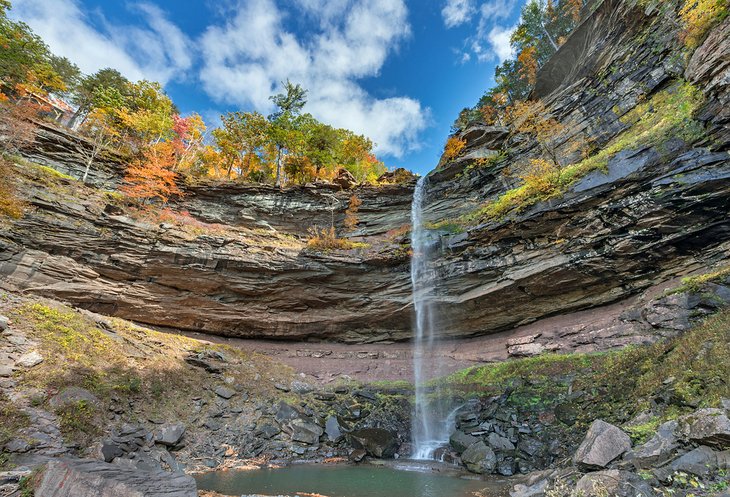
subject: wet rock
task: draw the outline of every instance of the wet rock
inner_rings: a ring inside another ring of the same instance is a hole
[[[340,424],[338,420],[335,416],[330,416],[326,419],[325,426],[325,432],[328,438],[331,442],[335,442],[342,436],[342,432]]]
[[[349,454],[348,459],[353,462],[361,462],[367,455],[367,451],[363,449],[355,449]]]
[[[685,437],[694,442],[715,447],[721,449],[730,447],[730,420],[722,409],[701,409],[693,413],[680,419],[678,428]]]
[[[493,450],[482,441],[472,445],[461,455],[462,462],[464,463],[469,471],[480,474],[490,474],[495,470],[497,463],[496,455]]]
[[[353,448],[360,448],[366,450],[369,455],[379,458],[388,458],[393,457],[399,447],[399,443],[396,437],[390,431],[379,428],[366,428],[364,429],[354,430],[347,435]]]
[[[678,425],[677,421],[670,421],[661,425],[658,429],[656,434],[648,441],[642,445],[636,447],[625,457],[634,462],[641,468],[649,468],[664,464],[671,459],[679,447],[679,441],[675,433]]]
[[[468,449],[472,445],[481,440],[474,436],[466,434],[462,431],[458,430],[451,435],[449,440],[450,444],[454,449],[457,453],[461,453]]]
[[[629,450],[631,449],[631,440],[629,436],[617,427],[601,420],[596,420],[591,425],[583,441],[577,450],[573,458],[574,463],[579,467],[583,469],[590,470],[605,468],[613,461]]]
[[[542,497],[544,494],[549,482],[547,479],[542,479],[531,485],[519,484],[515,485],[509,492],[510,497]]]
[[[646,497],[650,497],[656,495],[650,485],[633,473],[625,471],[613,470],[605,470],[589,473],[583,476],[577,483],[574,491],[575,495],[581,495],[587,497],[597,497],[607,495],[618,497],[635,497],[639,495]]]
[[[165,425],[157,429],[155,433],[155,443],[171,447],[176,446],[180,441],[185,431],[185,425],[181,423],[174,423],[176,424]]]
[[[197,497],[196,484],[192,477],[180,473],[176,474],[162,471],[145,471],[97,461],[71,460],[55,460],[48,463],[36,495],[47,497]]]
[[[223,386],[219,386],[214,390],[215,394],[222,398],[227,400],[232,398],[235,394],[236,396],[236,391],[230,388]]]
[[[58,409],[74,405],[83,402],[93,405],[99,405],[99,399],[86,389],[72,386],[64,388],[61,392],[50,398],[49,403],[53,409]]]
[[[303,419],[293,419],[290,425],[292,429],[292,440],[311,445],[317,444],[324,431],[321,426]]]
[[[16,365],[20,367],[28,368],[32,368],[38,365],[43,362],[44,358],[38,351],[32,351],[23,355],[16,361]]]

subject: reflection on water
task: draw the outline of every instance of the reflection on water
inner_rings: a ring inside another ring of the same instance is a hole
[[[264,469],[252,471],[223,471],[201,475],[196,477],[200,489],[216,491],[228,495],[236,495],[256,493],[271,495],[294,495],[298,492],[317,493],[332,497],[473,497],[475,492],[482,491],[492,486],[485,494],[491,497],[503,493],[504,488],[484,481],[468,480],[436,473],[388,468],[365,465],[355,466],[309,465],[300,465],[277,469]],[[418,466],[409,466],[410,470]]]

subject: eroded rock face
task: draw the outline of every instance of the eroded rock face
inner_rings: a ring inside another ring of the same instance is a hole
[[[197,497],[197,491],[195,482],[192,477],[180,473],[176,474],[160,471],[142,471],[102,462],[77,460],[53,460],[46,467],[40,487],[36,491],[37,496],[49,497]]]
[[[618,302],[672,278],[728,261],[730,250],[730,190],[728,50],[728,19],[715,28],[685,67],[678,53],[677,23],[645,13],[625,0],[605,1],[574,34],[541,73],[537,91],[551,113],[566,124],[565,140],[586,135],[600,148],[628,127],[619,119],[639,102],[683,76],[702,90],[708,100],[698,115],[705,128],[705,137],[691,144],[669,139],[660,146],[621,151],[609,163],[606,171],[586,176],[565,195],[459,233],[439,230],[438,253],[431,268],[438,284],[434,303],[437,327],[446,338],[492,334],[547,317]],[[407,237],[413,181],[405,184],[343,190],[341,186],[317,184],[282,191],[271,186],[228,184],[191,187],[177,208],[187,210],[194,219],[249,230],[235,241],[211,232],[191,239],[168,225],[152,226],[130,220],[115,206],[101,207],[85,199],[68,199],[47,188],[31,192],[27,217],[0,231],[0,287],[53,296],[94,311],[150,324],[229,336],[302,340],[319,339],[359,342],[411,339],[412,313]],[[460,217],[517,185],[518,178],[503,174],[512,164],[536,156],[535,144],[500,127],[477,125],[461,133],[468,144],[461,159],[444,164],[430,175],[424,217],[433,223]],[[349,197],[360,197],[359,224],[350,235],[372,244],[371,250],[319,253],[304,249],[304,241],[311,226],[341,225]],[[80,178],[79,142],[46,126],[27,156]],[[636,334],[628,338],[619,328],[595,331],[612,339],[598,348],[653,340],[653,329],[683,330],[689,323],[672,315],[693,305],[675,298],[643,318]],[[92,171],[92,184],[114,186],[120,178],[121,158],[108,158]],[[551,350],[541,340],[511,345],[511,355],[535,355]],[[577,348],[585,344],[585,333],[573,330],[561,340]],[[385,238],[400,238],[400,242],[379,248]],[[500,159],[499,150],[509,150],[509,157]]]

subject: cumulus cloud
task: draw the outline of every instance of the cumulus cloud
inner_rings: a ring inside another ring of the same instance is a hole
[[[442,17],[447,28],[451,28],[462,24],[466,22],[474,12],[475,8],[473,0],[447,0],[447,1],[442,10]]]
[[[210,27],[202,37],[200,43],[203,66],[200,73],[204,87],[208,94],[219,102],[253,107],[264,113],[273,110],[268,96],[279,90],[281,81],[288,79],[309,89],[309,101],[305,110],[322,120],[336,126],[346,127],[370,137],[376,142],[378,152],[399,157],[418,146],[417,136],[428,124],[428,111],[417,101],[407,97],[380,99],[373,97],[359,83],[360,79],[378,75],[386,59],[410,33],[404,0],[294,0],[295,11],[282,9],[272,0],[243,0],[237,14],[224,25]],[[287,16],[306,15],[318,21],[308,33],[299,33],[287,29]]]
[[[452,27],[460,24],[469,23],[474,24],[475,30],[465,41],[466,50],[462,53],[462,60],[469,60],[472,55],[479,61],[486,61],[497,60],[501,62],[513,56],[509,41],[516,26],[505,26],[504,21],[509,19],[518,7],[524,4],[525,0],[490,0],[481,2],[478,6],[473,5],[471,0],[446,0],[442,13],[446,27]]]
[[[113,67],[132,80],[147,78],[164,84],[174,78],[179,77],[193,65],[191,42],[181,30],[168,20],[164,12],[154,5],[143,3],[132,5],[133,10],[141,15],[143,24],[126,26],[110,25],[103,19],[95,26],[77,0],[14,0],[11,15],[24,21],[40,36],[46,41],[54,53],[67,57],[74,62],[86,73],[92,73],[102,68]]]
[[[500,63],[514,56],[510,43],[510,39],[512,34],[516,28],[516,26],[508,27],[494,26],[490,31],[487,37],[491,46],[493,52],[497,57]]]

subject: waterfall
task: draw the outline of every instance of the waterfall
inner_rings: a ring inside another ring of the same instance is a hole
[[[411,271],[413,298],[415,313],[415,342],[413,354],[415,390],[415,410],[412,420],[412,459],[434,459],[434,453],[438,448],[448,444],[448,438],[453,427],[453,422],[441,401],[429,401],[425,384],[426,380],[439,374],[441,369],[440,357],[432,352],[434,337],[438,324],[431,301],[433,294],[435,274],[429,265],[432,253],[438,249],[439,241],[424,226],[422,215],[423,211],[424,195],[428,178],[424,176],[418,180],[414,193],[411,211],[411,246],[412,250]]]

